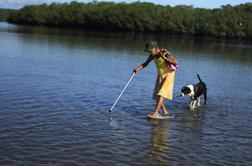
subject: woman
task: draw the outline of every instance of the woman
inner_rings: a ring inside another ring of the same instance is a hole
[[[158,74],[154,91],[153,95],[153,99],[156,100],[156,106],[154,110],[148,114],[149,119],[150,118],[159,118],[159,112],[161,108],[165,116],[170,116],[163,102],[164,98],[168,100],[172,100],[173,88],[174,83],[175,71],[177,67],[177,62],[175,58],[165,49],[159,49],[156,41],[151,41],[146,44],[145,51],[146,51],[150,54],[148,58],[144,63],[133,69],[133,72],[138,73],[141,69],[145,68],[153,59],[155,61],[158,73]]]

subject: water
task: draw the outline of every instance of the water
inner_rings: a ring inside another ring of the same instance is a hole
[[[1,22],[0,27],[0,141],[0,165],[129,165],[252,165],[252,97],[251,93],[252,81],[252,43],[215,40],[211,39],[191,39],[165,36],[84,32],[77,29],[64,29],[18,26]],[[146,115],[154,108],[155,103],[151,98],[156,76],[156,70],[153,62],[146,68],[136,75],[111,114],[108,111],[130,77],[132,69],[144,61],[148,57],[143,51],[145,42],[152,39],[158,40],[161,46],[169,49],[177,58],[180,63],[180,67],[176,73],[174,92],[174,100],[166,103],[169,111],[176,115],[175,119],[155,121],[147,120]],[[197,71],[208,85],[208,104],[193,112],[188,110],[188,97],[182,98],[178,96],[181,87],[185,85],[198,82],[196,75]]]

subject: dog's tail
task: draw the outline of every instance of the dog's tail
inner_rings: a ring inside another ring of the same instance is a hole
[[[197,76],[200,82],[203,82],[200,77],[198,73]]]

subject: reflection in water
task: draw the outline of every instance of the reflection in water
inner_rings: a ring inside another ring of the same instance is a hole
[[[155,165],[158,164],[168,164],[166,163],[170,160],[166,160],[171,157],[172,152],[170,152],[168,141],[169,137],[170,125],[166,120],[150,120],[151,124],[152,122],[152,126],[151,141],[150,139],[151,145],[149,153],[148,151],[148,156],[150,159],[151,164]]]
[[[185,131],[187,132],[187,136],[194,138],[200,138],[202,133],[202,131],[201,131],[204,125],[205,113],[207,113],[203,110],[199,110],[195,111],[188,111],[187,114],[183,120],[180,122],[182,122],[181,125],[182,125],[184,130],[183,132]]]
[[[226,40],[194,38],[176,37],[176,36],[145,34],[136,34],[132,35],[127,33],[96,32],[92,31],[84,31],[80,29],[69,29],[41,27],[19,26],[2,22],[0,25],[0,32],[9,32],[22,33],[29,41],[32,37],[36,38],[35,36],[27,35],[26,34],[31,34],[45,36],[44,38],[40,38],[41,42],[47,42],[48,38],[46,36],[56,35],[57,36],[63,36],[66,38],[59,40],[56,38],[50,38],[50,40],[54,40],[58,44],[63,46],[72,43],[72,48],[79,47],[83,47],[83,45],[88,48],[97,49],[108,51],[118,51],[122,52],[126,51],[130,53],[137,52],[143,53],[143,49],[145,41],[153,40],[157,40],[160,46],[167,48],[175,54],[178,55],[194,56],[201,57],[202,55],[205,57],[213,57],[220,60],[229,59],[234,61],[247,62],[245,61],[251,62],[251,42],[247,41]]]
[[[174,127],[175,133],[173,133],[172,137],[177,139],[176,143],[172,143],[172,147],[177,161],[180,165],[197,165],[197,161],[202,160],[197,157],[201,155],[200,152],[204,147],[206,144],[204,140],[205,135],[204,134],[203,135],[205,126],[206,126],[205,121],[206,110],[202,108],[200,109],[202,110],[197,110],[191,111],[187,110],[183,113],[177,115],[181,118],[179,118],[175,119],[180,122],[179,125]],[[186,144],[188,148],[184,149],[184,147],[180,145],[182,142]],[[178,148],[179,149],[183,149],[183,153],[181,154],[177,153]],[[204,156],[203,159],[204,161]]]
[[[180,122],[179,128],[176,126],[172,129],[177,131],[172,134],[170,133],[171,129],[171,123],[167,120],[148,120],[152,125],[151,138],[150,142],[151,144],[150,150],[147,154],[150,161],[150,165],[169,165],[175,162],[182,164],[188,163],[195,164],[197,154],[205,144],[201,142],[204,136],[202,130],[204,126],[205,112],[204,110],[199,111],[198,109],[194,111],[187,111],[183,113],[176,115],[177,116],[175,120]],[[177,154],[177,150],[182,148],[181,146],[181,142],[189,142],[188,147],[188,151],[184,151],[185,155]],[[177,141],[174,144],[173,140],[175,137]],[[191,142],[188,140],[192,139],[195,141]],[[187,162],[181,162],[185,160]]]

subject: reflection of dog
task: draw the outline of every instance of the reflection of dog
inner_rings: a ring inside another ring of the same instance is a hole
[[[200,96],[203,95],[204,95],[204,104],[206,104],[207,96],[207,89],[206,85],[201,79],[198,73],[197,75],[200,82],[197,84],[189,85],[182,87],[181,91],[180,96],[189,95],[190,97],[190,110],[194,110],[196,104],[197,102],[197,107],[201,106],[200,105]]]

